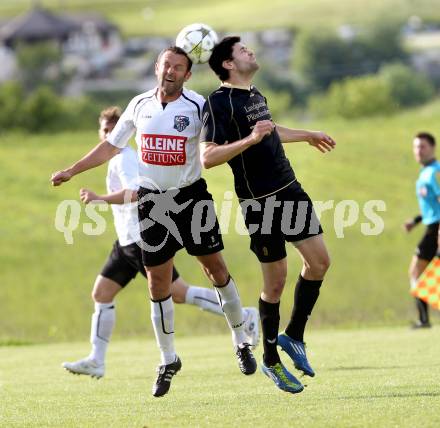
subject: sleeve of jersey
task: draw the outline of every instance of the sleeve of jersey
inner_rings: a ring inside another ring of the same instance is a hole
[[[135,104],[133,99],[123,113],[119,119],[115,127],[110,134],[106,139],[109,143],[119,148],[125,147],[128,143],[135,131],[134,118],[134,108]]]
[[[432,174],[430,182],[435,195],[438,199],[440,196],[440,187],[439,183],[440,179],[440,171],[436,171],[436,172]]]
[[[139,187],[138,168],[138,162],[136,153],[132,150],[126,150],[121,153],[119,158],[118,169],[118,174],[123,188],[126,189],[137,191]]]
[[[209,97],[208,98],[203,108],[202,123],[202,130],[200,136],[200,143],[204,143],[211,142],[220,145],[225,144],[228,140],[228,134],[227,130],[229,126],[230,119],[227,115],[226,109],[219,103]]]

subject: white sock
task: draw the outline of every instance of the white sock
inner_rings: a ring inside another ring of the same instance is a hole
[[[92,345],[92,350],[89,358],[95,360],[99,365],[104,364],[106,351],[115,323],[116,318],[115,313],[115,307],[114,302],[108,303],[95,303],[95,311],[92,316],[90,341]]]
[[[200,309],[223,316],[223,310],[219,304],[216,292],[212,289],[206,288],[204,287],[190,286],[187,291],[185,298],[185,303],[195,305],[199,307]]]
[[[174,346],[174,308],[171,296],[166,299],[161,301],[151,301],[151,317],[156,338],[157,343],[160,349],[161,357],[161,364],[169,364],[175,361],[176,357]]]
[[[243,315],[240,299],[236,286],[232,278],[230,278],[226,286],[220,287],[215,287],[218,299],[226,318],[232,333],[232,339],[235,346],[241,343],[245,342]]]

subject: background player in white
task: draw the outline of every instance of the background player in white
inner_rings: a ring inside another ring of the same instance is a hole
[[[51,179],[54,186],[60,185],[77,174],[102,164],[117,154],[124,147],[135,132],[139,158],[139,174],[142,184],[138,191],[139,209],[142,242],[147,251],[142,251],[143,262],[147,272],[151,301],[151,314],[156,337],[161,353],[162,364],[158,367],[158,376],[153,388],[153,396],[162,396],[168,392],[172,378],[182,367],[174,347],[174,308],[171,296],[171,281],[174,254],[183,247],[192,255],[197,257],[214,286],[224,313],[232,332],[232,337],[240,369],[245,374],[253,374],[256,370],[256,363],[246,339],[240,299],[234,282],[230,276],[221,254],[223,247],[217,219],[214,214],[213,226],[206,230],[199,224],[193,225],[193,214],[201,214],[207,223],[213,210],[213,200],[201,175],[198,139],[201,127],[201,112],[204,102],[203,97],[191,91],[184,89],[183,85],[191,76],[191,61],[182,49],[173,46],[160,53],[156,65],[157,88],[135,97],[130,103],[109,137],[71,167],[53,174]],[[177,237],[173,225],[181,235]],[[196,209],[206,207],[206,212]],[[153,245],[157,249],[151,252]]]
[[[91,353],[86,358],[73,362],[63,362],[63,367],[72,373],[88,375],[98,378],[104,376],[106,351],[114,328],[116,316],[114,298],[139,272],[146,277],[145,271],[142,264],[142,256],[138,242],[141,238],[138,224],[137,205],[127,203],[130,199],[134,202],[137,198],[138,180],[138,162],[136,152],[128,145],[109,161],[106,180],[107,194],[99,195],[88,189],[80,189],[80,199],[86,204],[98,201],[103,201],[112,204],[115,228],[118,238],[101,272],[96,278],[92,292],[95,308],[92,318],[90,339],[92,346]],[[202,309],[219,315],[223,315],[214,290],[206,288],[188,285],[173,268],[172,296],[174,303],[184,303],[196,305]],[[99,119],[99,140],[103,142],[119,120],[122,111],[117,107],[109,107],[101,112]],[[248,342],[254,347],[258,344],[258,312],[256,308],[243,308],[244,327]]]

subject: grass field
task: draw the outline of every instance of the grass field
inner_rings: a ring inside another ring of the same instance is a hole
[[[0,427],[18,427],[199,427],[267,427],[365,427],[434,428],[440,425],[438,406],[440,394],[439,331],[412,331],[400,328],[355,331],[314,331],[308,337],[309,357],[318,374],[314,379],[301,378],[308,385],[302,393],[294,395],[281,392],[259,371],[253,376],[245,377],[239,371],[227,336],[207,336],[177,339],[177,346],[183,362],[183,371],[174,379],[169,395],[159,399],[153,398],[150,393],[157,356],[155,345],[150,339],[120,341],[110,344],[106,376],[98,381],[86,377],[74,376],[61,370],[60,361],[82,357],[89,351],[86,342],[0,348]],[[255,352],[259,362],[261,358],[261,348]],[[289,361],[281,354],[289,368]]]
[[[244,31],[282,27],[298,29],[311,28],[329,28],[348,23],[355,24],[367,24],[378,17],[383,16],[403,21],[414,15],[430,21],[440,21],[440,12],[436,0],[361,0],[342,0],[337,2],[330,0],[273,0],[269,2],[261,0],[222,0],[221,5],[215,1],[189,0],[184,2],[176,0],[42,0],[38,3],[56,10],[69,11],[99,11],[117,24],[125,35],[163,35],[169,37],[177,32],[184,26],[194,22],[204,22],[212,25],[219,31]],[[32,4],[32,0],[3,0],[0,5],[0,17],[12,16],[25,10]]]
[[[344,238],[337,237],[334,226],[335,210],[324,211],[322,218],[326,239],[333,261],[311,321],[315,327],[331,326],[406,325],[414,315],[412,301],[408,293],[407,266],[415,245],[423,231],[422,226],[407,236],[402,230],[401,223],[418,212],[413,185],[419,169],[412,158],[411,147],[412,136],[423,128],[439,135],[440,102],[428,106],[393,117],[353,121],[333,120],[319,123],[290,121],[293,126],[324,129],[337,139],[338,147],[333,153],[324,155],[302,143],[286,146],[287,153],[301,182],[315,201],[334,201],[334,206],[343,200],[353,200],[360,205],[359,219],[351,226],[344,228]],[[90,293],[93,282],[108,254],[115,238],[110,212],[102,213],[107,220],[107,229],[102,236],[87,236],[82,231],[83,224],[91,221],[83,215],[78,227],[73,233],[74,245],[67,245],[62,234],[55,229],[54,220],[57,207],[64,199],[77,200],[79,187],[88,187],[99,192],[104,191],[105,166],[81,175],[60,188],[53,189],[48,182],[51,172],[68,165],[96,143],[95,132],[78,132],[53,135],[27,135],[9,134],[1,136],[0,151],[1,166],[0,183],[3,193],[0,203],[1,259],[0,280],[0,342],[32,342],[80,339],[87,338],[92,307]],[[225,257],[239,288],[244,305],[256,305],[261,287],[261,277],[257,260],[248,249],[248,237],[239,235],[234,230],[234,217],[229,232],[225,237]],[[143,278],[137,278],[117,299],[118,315],[116,337],[128,337],[151,332],[146,286]],[[220,332],[223,322],[217,317],[208,317],[191,307],[180,307],[179,332]],[[378,213],[384,220],[384,232],[376,236],[364,236],[361,232],[361,223],[370,223],[361,210],[367,200],[384,200],[387,212]],[[222,202],[224,191],[233,189],[230,170],[225,166],[207,171],[205,175],[216,200]],[[288,281],[282,302],[282,323],[287,320],[293,296],[293,286],[301,266],[294,250],[290,248]],[[196,262],[181,251],[176,258],[176,265],[185,279],[193,284],[208,285]]]

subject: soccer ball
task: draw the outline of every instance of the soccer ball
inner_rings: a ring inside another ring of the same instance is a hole
[[[199,64],[206,63],[210,58],[213,48],[218,42],[218,37],[216,33],[212,28],[205,24],[197,23],[186,26],[182,29],[177,36],[175,45],[183,49],[195,64]]]

